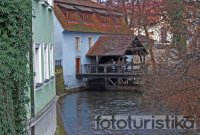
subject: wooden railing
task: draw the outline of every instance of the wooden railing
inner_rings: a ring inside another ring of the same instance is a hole
[[[78,74],[98,74],[115,73],[128,74],[136,72],[147,72],[148,66],[148,64],[140,63],[142,64],[135,64],[131,63],[129,64],[87,64],[81,65],[81,72]]]

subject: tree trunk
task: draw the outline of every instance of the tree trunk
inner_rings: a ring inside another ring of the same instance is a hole
[[[152,42],[148,39],[150,38],[149,35],[148,30],[146,26],[143,26],[145,31],[146,37],[148,40],[147,42],[150,55],[151,62],[152,68],[153,66],[153,71],[156,71],[156,63],[153,51],[153,42]]]

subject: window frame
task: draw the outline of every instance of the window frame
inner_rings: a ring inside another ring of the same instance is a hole
[[[69,22],[77,22],[77,16],[76,18],[77,14],[76,16],[76,11],[70,10],[65,10],[65,16]]]
[[[50,66],[50,77],[54,77],[54,56],[53,49],[54,51],[53,46],[52,44],[49,44],[49,50],[50,60],[50,64],[49,62]]]
[[[88,40],[89,49],[92,48],[93,44],[93,38],[94,37],[90,36],[89,35]]]
[[[34,43],[34,70],[35,74],[34,79],[35,88],[36,87],[41,84],[42,84],[42,48],[40,43]],[[37,49],[37,53],[36,52]],[[37,54],[37,56],[35,55]]]
[[[44,43],[43,46],[43,62],[44,60],[43,64],[44,62],[43,66],[44,80],[44,82],[46,82],[50,79],[50,75],[49,68],[50,68],[49,64],[50,66],[49,61],[49,45],[46,43]]]
[[[110,23],[110,17],[108,15],[98,14],[97,16],[99,20],[99,22],[105,25],[109,25]]]
[[[79,12],[80,17],[84,23],[93,23],[93,13],[87,12]]]
[[[76,51],[81,51],[81,37],[80,36],[76,36],[75,39],[75,47]]]
[[[113,16],[112,19],[114,23],[116,26],[120,26],[122,22],[122,21],[121,17]]]
[[[53,0],[45,0],[49,5],[53,7]]]

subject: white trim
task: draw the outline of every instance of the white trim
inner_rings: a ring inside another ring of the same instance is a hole
[[[44,7],[48,7],[48,2],[46,0],[42,0],[44,1],[41,1],[41,3]]]
[[[48,45],[51,46],[49,48],[50,62],[50,77],[54,76],[54,52],[53,54],[54,50],[54,49],[52,44]]]
[[[82,56],[78,55],[74,58],[82,58],[80,57]]]
[[[93,44],[93,38],[94,37],[90,36],[88,38],[88,43],[89,49],[92,48]],[[91,43],[90,41],[91,38]]]
[[[47,0],[48,4],[53,7],[53,0]]]
[[[49,8],[49,6],[52,10],[53,8],[53,2],[54,4],[53,0],[42,0],[41,3],[42,5]]]
[[[36,74],[34,78],[35,85],[36,87],[36,83],[42,83],[42,62],[41,53],[42,55],[41,48],[41,44],[37,43],[34,43],[34,71]]]
[[[46,79],[50,79],[49,70],[50,66],[49,68],[49,45],[45,43],[43,45],[43,57],[44,63],[43,61],[44,65],[43,69],[44,73],[44,82]]]
[[[46,86],[53,82],[53,80],[51,78],[48,82],[44,83],[44,86]]]
[[[76,36],[75,39],[75,50],[77,51],[81,51],[81,37],[80,36]]]
[[[53,11],[53,7],[52,6],[48,6],[48,9],[51,11]]]
[[[41,87],[35,88],[35,92],[42,90],[42,88],[43,84]]]

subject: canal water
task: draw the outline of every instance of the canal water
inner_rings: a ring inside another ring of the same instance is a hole
[[[130,116],[139,115],[155,115],[150,111],[144,111],[144,109],[141,109],[143,99],[141,94],[133,92],[127,92],[105,91],[85,91],[81,92],[72,94],[66,96],[60,100],[59,105],[60,112],[62,117],[65,129],[69,135],[196,135],[193,133],[191,133],[180,130],[147,130],[142,129],[138,130],[134,129],[126,129],[122,130],[118,129],[97,129],[95,126],[95,116],[105,116],[116,115],[125,116],[132,115]],[[105,121],[104,126],[108,126]]]

